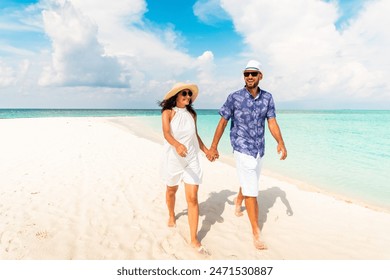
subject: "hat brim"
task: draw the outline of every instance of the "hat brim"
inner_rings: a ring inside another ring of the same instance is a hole
[[[177,83],[179,84],[175,84],[171,90],[164,96],[164,100],[166,100],[174,96],[179,92],[185,89],[189,89],[192,93],[191,101],[194,102],[198,95],[198,89],[197,85],[193,84]]]
[[[253,67],[247,67],[249,68],[245,68],[243,71],[243,72],[251,70],[259,72],[261,72],[261,70],[257,68]]]
[[[244,73],[247,71],[254,71],[258,72],[262,74],[262,71],[260,69],[252,67],[249,67],[243,70],[243,74]]]

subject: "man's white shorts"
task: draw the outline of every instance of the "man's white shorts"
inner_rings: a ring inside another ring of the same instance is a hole
[[[234,151],[234,155],[236,162],[236,167],[240,184],[241,184],[242,192],[244,196],[254,197],[258,197],[260,175],[262,163],[262,158],[258,155],[256,159],[252,156],[241,153],[237,151]]]

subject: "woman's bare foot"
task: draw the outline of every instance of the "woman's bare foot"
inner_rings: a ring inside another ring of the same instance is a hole
[[[168,227],[175,227],[176,225],[176,220],[174,216],[173,217],[169,217],[168,223]]]
[[[256,249],[260,250],[264,250],[268,249],[265,243],[264,242],[260,240],[260,236],[255,236],[253,237],[254,243],[254,247],[255,245]]]
[[[200,254],[205,256],[209,256],[211,255],[209,251],[206,248],[206,247],[199,242],[196,242],[196,244],[191,243],[191,246]]]
[[[239,217],[243,215],[243,212],[241,210],[241,206],[242,200],[241,203],[239,203],[237,198],[238,197],[234,198],[235,210],[235,215]]]

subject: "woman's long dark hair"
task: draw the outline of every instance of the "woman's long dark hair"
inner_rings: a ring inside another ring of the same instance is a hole
[[[176,100],[178,93],[168,99],[162,101],[157,103],[161,108],[162,106],[161,113],[166,110],[170,110],[174,107],[176,106]],[[192,99],[190,99],[189,105],[186,105],[186,109],[194,116],[196,116],[196,113],[192,105]]]

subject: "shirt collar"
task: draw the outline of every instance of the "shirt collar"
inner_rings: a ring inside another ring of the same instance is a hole
[[[253,97],[251,93],[247,90],[246,86],[244,86],[244,89],[249,96],[255,100],[258,100],[256,99],[260,98],[262,92],[260,88],[258,87],[257,86],[258,95],[257,93],[256,97]]]

